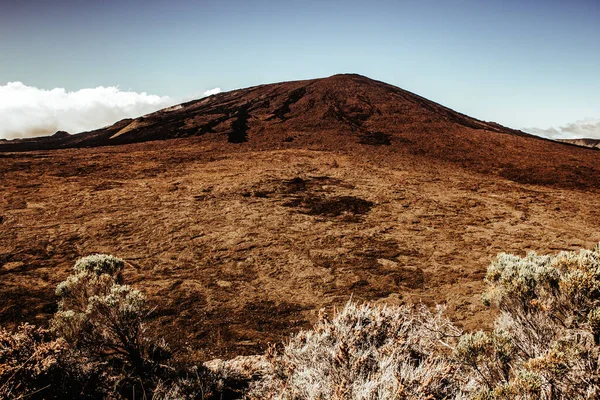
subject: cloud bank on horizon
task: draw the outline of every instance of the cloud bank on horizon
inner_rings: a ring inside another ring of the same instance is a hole
[[[25,85],[21,82],[10,82],[0,87],[0,139],[9,139],[33,137],[50,135],[60,130],[75,133],[101,128],[112,124],[124,118],[133,118],[171,106],[182,101],[170,97],[127,91],[121,91],[117,86],[88,88],[70,92],[62,88],[47,90]],[[220,93],[219,87],[205,92],[204,96]]]
[[[570,139],[583,138],[600,139],[600,119],[594,118],[587,118],[558,127],[553,127],[545,129],[535,128],[525,128],[524,131],[537,135],[553,139]]]

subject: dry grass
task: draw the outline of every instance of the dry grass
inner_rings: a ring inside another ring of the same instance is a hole
[[[1,195],[0,245],[0,318],[2,323],[44,323],[55,311],[54,287],[69,275],[74,261],[83,256],[100,252],[117,254],[128,263],[123,282],[137,286],[158,307],[148,328],[164,332],[175,349],[194,345],[196,359],[261,353],[268,342],[278,341],[314,322],[321,307],[343,306],[352,293],[357,301],[378,301],[392,305],[415,303],[447,304],[447,313],[465,329],[492,325],[494,316],[481,305],[482,279],[494,254],[503,251],[523,255],[534,248],[542,253],[592,246],[600,240],[598,213],[599,197],[594,193],[541,186],[524,185],[439,164],[432,166],[408,157],[397,158],[384,146],[377,147],[380,161],[361,153],[296,150],[227,152],[189,140],[112,148],[73,150],[17,155],[2,159],[0,175],[2,187],[12,188]],[[310,215],[308,205],[285,206],[295,198],[337,199],[349,196],[373,203],[369,211],[359,214],[351,208],[338,215]],[[298,177],[306,182],[305,187],[292,189],[289,183]]]

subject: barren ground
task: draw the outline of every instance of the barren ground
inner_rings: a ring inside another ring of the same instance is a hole
[[[597,191],[522,184],[494,175],[483,175],[454,165],[422,160],[408,155],[393,156],[384,145],[369,153],[297,149],[261,151],[191,139],[98,148],[0,154],[0,324],[11,324],[27,320],[44,325],[56,308],[53,288],[69,274],[76,259],[95,252],[110,253],[127,260],[125,281],[145,291],[156,306],[151,326],[179,349],[193,348],[196,359],[259,353],[269,341],[278,341],[314,320],[319,308],[343,304],[350,298],[391,303],[419,302],[447,304],[448,314],[466,328],[488,328],[493,315],[480,302],[486,266],[501,251],[523,254],[532,250],[543,253],[592,247],[600,241],[600,198]]]

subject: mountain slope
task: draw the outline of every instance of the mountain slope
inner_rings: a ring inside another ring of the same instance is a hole
[[[471,118],[397,87],[358,75],[344,74],[326,78],[264,85],[222,93],[162,110],[136,119],[126,119],[106,128],[75,135],[5,142],[0,145],[0,152],[37,150],[129,144],[149,141],[191,137],[235,151],[241,150],[271,150],[285,148],[362,152],[394,164],[399,157],[410,157],[421,163],[450,163],[486,174],[492,173],[518,182],[581,188],[600,187],[598,155],[491,123]]]

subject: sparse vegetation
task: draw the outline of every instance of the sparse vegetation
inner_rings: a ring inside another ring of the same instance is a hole
[[[416,399],[435,398],[458,399],[596,399],[600,394],[600,349],[598,345],[600,318],[600,246],[591,251],[564,252],[554,256],[542,256],[532,253],[523,258],[502,253],[489,268],[486,278],[488,289],[484,296],[485,303],[498,307],[500,312],[492,332],[462,333],[438,312],[432,313],[425,308],[360,306],[351,302],[331,320],[321,317],[312,330],[297,334],[276,354],[268,354],[273,371],[254,385],[247,396],[251,399],[267,398],[278,399]]]
[[[58,336],[65,339],[81,352],[83,356],[96,362],[111,362],[142,377],[157,366],[155,362],[162,361],[169,358],[170,352],[163,342],[150,339],[145,334],[144,320],[149,314],[146,298],[142,293],[121,283],[121,272],[124,265],[123,261],[112,256],[94,255],[79,260],[75,265],[75,274],[57,286],[56,294],[60,297],[59,308],[50,325]]]
[[[68,351],[70,345],[62,338],[54,339],[49,330],[22,323],[13,333],[5,329],[0,329],[0,398],[4,399],[28,397],[33,398],[57,399],[64,398],[88,398],[85,393],[86,379],[92,375],[85,372]]]
[[[159,399],[210,398],[214,380],[206,369],[198,366],[177,368],[170,364],[171,352],[164,340],[153,337],[147,332],[145,323],[150,313],[145,296],[139,291],[122,283],[123,260],[107,255],[97,254],[77,260],[74,269],[75,273],[57,286],[56,293],[60,297],[59,308],[51,322],[48,330],[24,324],[14,334],[2,329],[0,333],[0,397],[65,398],[136,398],[155,398]]]
[[[600,249],[549,255],[528,254],[525,258],[501,253],[488,269],[484,302],[498,309],[499,314],[491,331],[463,332],[442,315],[442,306],[433,311],[424,306],[375,306],[350,302],[330,319],[323,311],[312,329],[295,334],[282,348],[271,347],[266,356],[266,366],[245,393],[247,399],[514,399],[597,399],[600,394]],[[150,312],[144,294],[122,283],[123,261],[111,256],[95,255],[79,260],[75,266],[75,273],[58,286],[59,307],[49,330],[24,324],[14,332],[0,329],[0,398],[129,398],[136,397],[162,399],[209,398],[217,392],[216,378],[203,366],[174,366],[168,346],[161,339],[150,337],[144,325]]]

